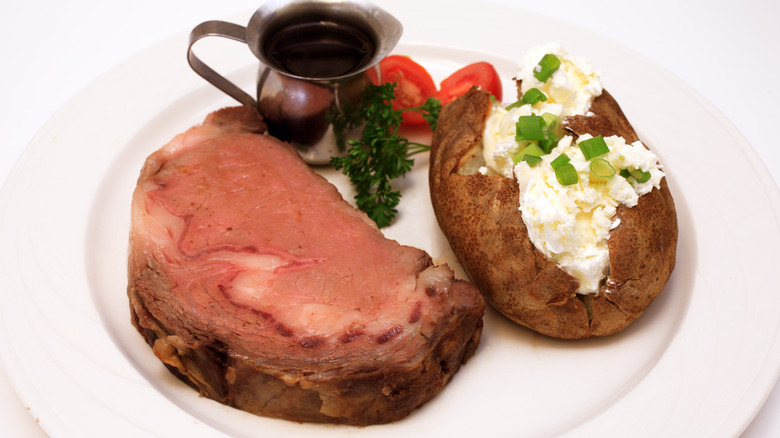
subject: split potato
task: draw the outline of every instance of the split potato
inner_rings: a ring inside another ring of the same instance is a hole
[[[662,291],[674,267],[678,232],[675,206],[664,176],[659,187],[639,197],[637,206],[618,205],[616,215],[620,225],[611,230],[608,239],[609,261],[608,273],[595,294],[578,294],[579,280],[569,274],[534,246],[530,239],[519,208],[519,186],[514,178],[482,174],[479,170],[485,163],[482,157],[482,136],[492,105],[490,94],[475,88],[443,109],[432,142],[429,176],[431,198],[437,221],[466,272],[492,306],[513,321],[545,335],[557,338],[574,339],[608,335],[621,331],[636,319]],[[638,141],[638,136],[613,97],[606,90],[592,102],[588,115],[568,117],[562,121],[567,134],[576,137],[585,134],[622,137],[628,142]]]

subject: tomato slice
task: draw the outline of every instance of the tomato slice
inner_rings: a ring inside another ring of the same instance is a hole
[[[400,110],[420,106],[437,91],[435,83],[426,69],[407,56],[401,55],[391,55],[381,60],[379,66],[382,82],[393,82],[397,84],[395,88],[395,98],[392,103],[395,110]],[[415,111],[403,111],[402,116],[405,125],[416,125],[426,123],[421,114]],[[378,81],[374,69],[370,69],[366,75],[377,85]]]
[[[446,105],[467,92],[473,86],[479,86],[484,90],[489,91],[497,100],[502,101],[502,86],[500,77],[494,67],[489,62],[477,62],[466,66],[458,70],[441,82],[439,91],[435,96],[441,101],[442,105]]]

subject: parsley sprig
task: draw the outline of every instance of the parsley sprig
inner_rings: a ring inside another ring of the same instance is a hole
[[[348,176],[356,191],[355,199],[358,208],[363,211],[381,228],[390,224],[396,215],[401,196],[400,191],[393,189],[391,182],[409,172],[414,164],[412,156],[430,150],[430,145],[413,142],[399,135],[403,111],[419,111],[431,129],[435,131],[441,104],[436,98],[429,98],[422,106],[401,110],[393,109],[395,83],[385,83],[380,85],[372,85],[367,88],[360,104],[360,117],[365,123],[361,139],[347,141],[349,149],[346,156],[331,158],[331,164]]]

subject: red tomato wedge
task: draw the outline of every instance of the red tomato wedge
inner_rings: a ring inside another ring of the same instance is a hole
[[[380,61],[379,66],[382,82],[396,82],[395,93],[396,98],[392,101],[394,110],[400,110],[420,106],[430,97],[436,94],[437,89],[434,81],[426,69],[407,56],[399,55],[391,55]],[[415,111],[404,111],[402,115],[403,123],[409,125],[416,125],[426,123],[421,114]],[[378,84],[377,78],[374,69],[370,69],[366,74],[373,83]]]
[[[498,101],[502,101],[502,86],[500,77],[494,67],[489,62],[477,62],[466,66],[458,70],[441,82],[440,89],[436,95],[444,106],[464,94],[473,86],[479,86],[484,90],[490,92]]]

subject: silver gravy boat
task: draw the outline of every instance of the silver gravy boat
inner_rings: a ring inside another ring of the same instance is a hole
[[[345,154],[345,140],[359,137],[361,127],[343,123],[352,117],[369,82],[365,72],[374,68],[379,78],[377,64],[395,47],[403,31],[401,23],[384,10],[366,1],[326,0],[269,0],[254,13],[246,27],[223,21],[206,21],[195,27],[190,34],[188,61],[193,70],[213,85],[244,105],[256,106],[264,117],[270,134],[295,146],[306,162],[317,165],[329,163],[331,157]],[[218,36],[245,43],[260,63],[255,98],[208,66],[195,55],[192,47],[198,40],[211,36]]]

